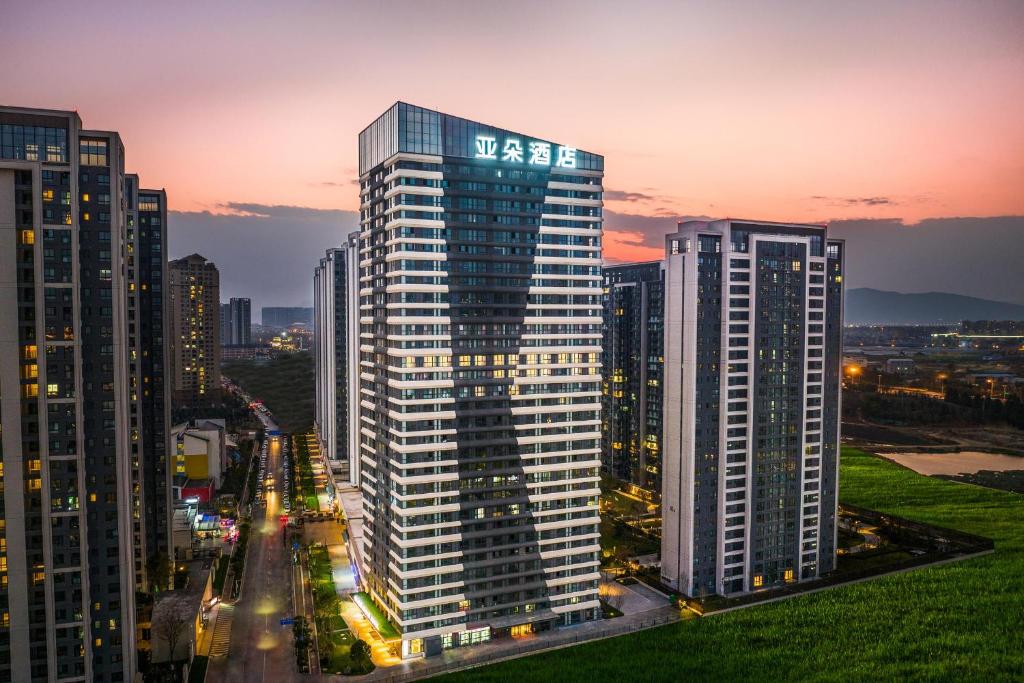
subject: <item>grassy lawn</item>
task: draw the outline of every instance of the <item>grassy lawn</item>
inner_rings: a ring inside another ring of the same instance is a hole
[[[296,450],[296,465],[298,472],[298,479],[301,485],[301,494],[305,509],[315,512],[319,512],[319,505],[309,452],[307,444],[307,438],[314,438],[310,435],[303,434],[295,438]]]
[[[400,633],[387,617],[387,616],[373,601],[367,593],[363,592],[353,594],[353,599],[372,623],[378,632],[385,641],[397,639],[401,637]]]
[[[296,433],[310,429],[313,423],[315,385],[313,361],[310,353],[300,352],[281,356],[268,361],[236,361],[224,364],[223,373],[242,387],[252,396],[264,402],[283,431]]]
[[[890,576],[809,595],[490,666],[452,675],[454,680],[481,681],[725,680],[792,680],[847,681],[880,680],[1020,680],[1024,673],[1024,499],[1019,495],[925,477],[891,463],[851,449],[843,449],[840,500],[992,538],[997,546],[993,554],[967,561]]]
[[[340,607],[341,601],[336,592],[331,569],[329,554],[325,545],[314,545],[309,548],[308,564],[313,594],[314,608],[322,671],[330,673],[366,673],[373,669],[372,663],[353,661],[350,651],[355,638],[348,628],[341,616]]]
[[[308,564],[313,597],[315,617],[323,667],[330,672],[342,672],[349,660],[348,652],[350,643],[342,636],[342,632],[346,632],[344,623],[340,616],[340,599],[335,591],[328,552],[325,546],[317,545],[309,548]]]

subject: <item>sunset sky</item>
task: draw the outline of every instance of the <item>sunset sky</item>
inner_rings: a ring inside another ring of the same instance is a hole
[[[135,1],[123,3],[5,2],[0,23],[0,53],[5,63],[0,99],[3,104],[78,110],[88,127],[120,130],[131,166],[147,185],[167,187],[171,208],[187,218],[221,214],[262,218],[285,206],[317,216],[345,215],[356,208],[356,134],[398,99],[605,154],[608,260],[657,258],[662,230],[680,216],[733,216],[796,221],[876,219],[911,225],[930,218],[1024,216],[1024,2],[557,2],[256,2],[150,3]]]

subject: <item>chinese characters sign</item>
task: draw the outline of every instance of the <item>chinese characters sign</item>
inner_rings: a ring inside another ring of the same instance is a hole
[[[505,162],[522,163],[527,163],[531,165],[551,166],[553,162],[556,167],[571,168],[576,168],[576,157],[577,151],[575,147],[556,146],[554,158],[552,154],[552,145],[546,142],[536,141],[528,141],[525,146],[520,139],[511,137],[505,138],[501,146],[495,136],[477,135],[475,141],[475,158],[480,159],[500,160]]]

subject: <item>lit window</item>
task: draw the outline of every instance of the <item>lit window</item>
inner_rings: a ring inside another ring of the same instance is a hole
[[[35,243],[34,235],[34,231],[30,229],[25,229],[21,231],[20,237],[22,245],[31,245]]]
[[[107,166],[107,142],[103,140],[88,140],[84,139],[80,141],[80,164],[88,166]]]
[[[763,576],[761,575],[755,575],[754,578],[754,586],[757,587],[762,587],[763,585]]]

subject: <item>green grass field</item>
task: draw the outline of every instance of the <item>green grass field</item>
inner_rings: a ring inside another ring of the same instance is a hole
[[[787,600],[462,672],[447,678],[468,681],[683,681],[816,680],[820,681],[963,680],[994,681],[1024,679],[1024,496],[921,476],[888,462],[852,449],[844,449],[841,466],[841,500],[913,519],[993,538],[997,548],[993,554],[943,566],[916,570]]]

